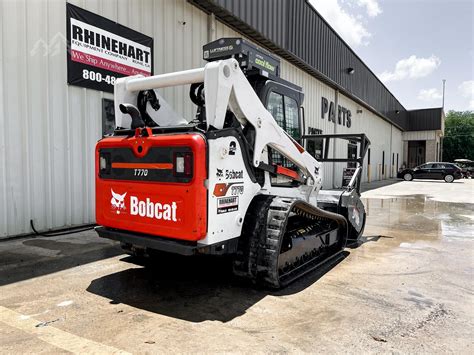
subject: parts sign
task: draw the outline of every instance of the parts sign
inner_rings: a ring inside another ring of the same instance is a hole
[[[102,91],[113,92],[113,86],[117,78],[139,74],[149,76],[153,74],[153,39],[147,36],[103,17],[67,3],[67,32],[68,50],[67,54],[68,74],[68,84],[89,88]]]

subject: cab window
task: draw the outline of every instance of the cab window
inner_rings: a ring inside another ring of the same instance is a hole
[[[299,110],[297,102],[293,99],[289,97],[272,91],[269,95],[267,103],[267,109],[272,115],[280,127],[286,131],[290,136],[296,140],[299,140],[300,136],[299,121]]]
[[[273,92],[271,92],[269,96],[267,105],[267,109],[272,115],[278,124],[278,125],[284,129],[284,120],[285,122],[284,116],[283,95]]]
[[[267,101],[267,109],[271,114],[279,126],[289,134],[294,140],[300,140],[299,114],[299,108],[296,100],[292,98],[273,91],[270,91]],[[270,164],[275,164],[292,169],[296,169],[294,164],[275,150],[269,149]]]
[[[297,102],[293,99],[289,97],[285,96],[284,98],[285,114],[285,127],[283,127],[287,132],[290,136],[296,140],[299,140],[300,136],[299,123],[299,117],[298,113],[299,113]]]

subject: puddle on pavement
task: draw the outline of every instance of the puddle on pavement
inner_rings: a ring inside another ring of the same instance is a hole
[[[431,200],[428,195],[412,195],[391,197],[387,196],[379,199],[375,198],[362,198],[367,214],[367,230],[379,231],[388,236],[403,236],[405,240],[413,239],[438,240],[443,238],[448,240],[453,239],[469,239],[473,240],[474,208],[474,204],[445,202]]]

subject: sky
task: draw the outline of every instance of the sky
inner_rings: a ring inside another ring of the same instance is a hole
[[[442,107],[442,80],[446,79],[445,100],[445,111],[454,110],[462,111],[474,109],[474,0],[308,0],[314,7],[379,78],[401,103],[407,109]]]

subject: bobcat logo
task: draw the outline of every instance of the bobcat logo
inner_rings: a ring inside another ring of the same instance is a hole
[[[111,192],[112,196],[111,201],[112,209],[115,209],[117,214],[120,214],[120,210],[124,210],[126,209],[125,205],[124,200],[127,194],[127,192],[121,195],[116,193],[111,189]]]
[[[223,169],[221,169],[217,168],[216,177],[218,178],[222,178],[223,176]]]

